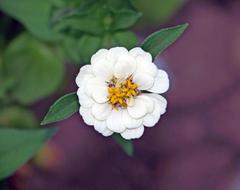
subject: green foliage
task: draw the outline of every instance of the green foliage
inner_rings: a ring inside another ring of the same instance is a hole
[[[63,78],[63,73],[64,69],[63,65],[53,52],[51,48],[41,42],[26,34],[22,34],[12,41],[6,50],[3,56],[4,71],[6,75],[10,77],[14,77],[15,85],[14,89],[11,92],[11,96],[15,99],[21,103],[26,104],[30,104],[54,92],[58,87]]]
[[[60,11],[58,10],[59,15],[54,14],[54,18],[53,22],[56,28],[61,31],[70,31],[68,30],[78,31],[86,33],[93,35],[101,35],[105,34],[110,31],[114,31],[118,30],[125,29],[135,24],[142,14],[138,12],[132,7],[130,1],[126,0],[116,3],[116,1],[110,1],[104,0],[106,1],[88,1],[80,6],[79,8],[67,9]]]
[[[72,93],[65,95],[57,100],[50,108],[44,119],[41,124],[42,125],[43,125],[63,120],[69,117],[79,110],[79,106],[78,99],[76,93]]]
[[[1,126],[5,126],[9,128],[20,128],[24,129],[29,128],[35,128],[40,125],[38,123],[33,113],[29,110],[21,107],[13,106],[11,107],[7,107],[0,112],[0,124]]]
[[[151,53],[153,57],[155,57],[163,51],[178,39],[188,26],[188,24],[183,24],[177,26],[163,29],[152,34],[144,40],[143,45],[142,43],[142,48],[146,51]]]
[[[126,140],[122,138],[119,134],[115,134],[112,136],[115,141],[120,145],[123,150],[128,156],[132,156],[133,154],[133,146],[131,141],[130,140]]]
[[[28,130],[8,129],[0,128],[0,179],[2,179],[9,176],[10,175],[18,168],[28,161],[40,148],[47,140],[55,134],[56,130],[55,128],[51,128],[38,130]]]
[[[91,57],[97,50],[101,48],[102,39],[100,37],[89,35],[86,34],[81,37],[78,43],[78,47],[79,53],[81,57],[83,62],[85,63],[89,63]]]
[[[123,46],[129,49],[130,49],[136,46],[137,44],[137,39],[136,35],[132,32],[128,31],[122,31],[114,33],[112,38],[113,40],[113,46]]]
[[[186,2],[185,0],[148,0],[146,4],[146,0],[132,0],[132,2],[137,9],[143,13],[144,17],[143,16],[140,23],[141,25],[158,24],[163,23],[169,20],[172,16],[176,14],[177,12]]]
[[[55,40],[59,38],[59,34],[55,33],[50,27],[49,20],[50,20],[50,16],[52,5],[52,0],[21,0],[21,3],[17,0],[0,0],[0,9],[13,17],[19,21],[33,34],[39,38],[46,40],[52,41]]]

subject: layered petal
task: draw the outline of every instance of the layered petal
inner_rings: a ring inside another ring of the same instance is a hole
[[[147,62],[152,62],[152,58],[151,54],[145,51],[141,48],[140,47],[136,47],[132,49],[129,51],[129,53],[130,55],[136,58],[140,58],[146,61]]]
[[[102,90],[103,89],[107,89],[107,84],[102,78],[94,77],[95,78],[90,78],[90,79],[86,81],[85,92],[88,96],[92,96],[94,91],[98,89]]]
[[[143,117],[149,112],[153,109],[153,103],[150,98],[144,95],[140,95],[136,97],[133,105],[132,106],[128,106],[127,108],[128,112],[130,115],[132,117],[136,119],[142,118]]]
[[[160,117],[163,113],[165,113],[167,105],[167,100],[166,102],[165,98],[160,95],[154,94],[149,94],[148,96],[152,98],[154,102],[155,106],[154,105],[154,110],[150,113],[145,116],[143,120],[143,122],[144,126],[148,127],[152,127],[159,121]]]
[[[116,63],[119,59],[120,57],[128,55],[128,50],[126,48],[122,47],[116,47],[109,49],[108,57],[107,57],[109,61],[114,62],[112,63]]]
[[[113,131],[109,130],[107,127],[106,121],[100,121],[96,120],[94,123],[94,129],[98,132],[102,134],[102,135],[106,137],[112,135],[113,133]]]
[[[108,94],[108,90],[107,86],[103,86],[105,87],[97,87],[97,88],[93,90],[92,96],[94,100],[98,103],[104,103],[108,101],[108,97],[107,99]]]
[[[91,58],[91,63],[92,65],[97,64],[99,60],[106,59],[107,59],[109,50],[105,49],[101,49],[97,51]]]
[[[164,93],[168,90],[169,86],[169,80],[168,76],[166,72],[162,70],[158,70],[158,72],[154,80],[154,84],[153,84],[152,88],[148,89],[148,91],[156,93]]]
[[[154,78],[151,75],[143,73],[138,73],[133,75],[133,79],[134,83],[136,83],[138,85],[138,89],[141,90],[145,90],[149,89],[153,86],[154,82]]]
[[[104,78],[107,82],[107,80],[111,79],[112,75],[113,77],[114,66],[113,62],[111,62],[106,59],[100,59],[98,60],[97,60],[95,64],[92,65],[92,70],[93,74],[97,77]]]
[[[130,116],[130,115],[127,110],[124,110],[123,113],[123,119],[122,117],[124,125],[129,129],[136,128],[137,128],[142,125],[143,121],[143,119],[136,119]]]
[[[141,126],[140,127],[132,129],[127,129],[121,133],[121,136],[126,139],[127,139],[127,140],[140,138],[143,134],[144,130],[144,128],[145,127]]]
[[[92,67],[90,65],[86,65],[82,67],[81,68],[79,74],[77,76],[75,81],[78,87],[82,87],[89,78],[93,78],[94,76],[92,72]]]
[[[94,125],[94,123],[95,119],[91,113],[91,108],[85,108],[81,106],[80,107],[80,114],[81,114],[84,121],[87,125]]]
[[[111,113],[107,119],[107,128],[114,132],[118,133],[123,132],[126,128],[123,122],[123,118],[122,120],[123,115],[123,111],[124,110],[120,109],[119,110],[113,109]]]
[[[102,104],[96,103],[94,105],[93,103],[92,110],[92,114],[96,119],[101,120],[106,120],[107,118],[111,113],[112,109],[111,105],[110,105],[107,103]]]
[[[136,68],[136,63],[135,59],[128,55],[124,55],[120,57],[119,57],[117,62],[116,63],[114,67],[114,76],[118,78],[122,78],[126,79],[128,77],[133,74]]]
[[[77,90],[77,94],[80,105],[86,108],[87,108],[91,107],[94,103],[93,99],[89,96],[86,95],[84,91],[84,88],[80,88]]]

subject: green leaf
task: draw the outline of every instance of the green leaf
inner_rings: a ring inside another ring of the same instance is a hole
[[[120,145],[123,150],[128,156],[132,156],[133,154],[133,148],[134,150],[132,142],[129,140],[123,139],[119,134],[115,134],[111,136],[113,137],[113,139]]]
[[[58,19],[56,19],[52,21],[53,25],[57,31],[77,31],[95,35],[99,35],[103,33],[105,28],[104,27],[104,19],[107,13],[106,11],[98,1],[94,2],[93,1],[89,1],[78,8],[67,10],[64,9],[63,11],[59,10],[60,14],[54,17]]]
[[[58,88],[62,81],[64,72],[64,68],[63,64],[50,47],[41,42],[26,34],[22,34],[12,41],[4,53],[3,58],[5,72],[8,77],[14,77],[15,81],[15,88],[11,92],[11,96],[16,100],[24,104],[30,104],[44,97],[49,95],[54,92]]]
[[[112,39],[113,37],[113,46],[123,46],[129,49],[130,49],[136,46],[137,42],[138,41],[136,36],[133,32],[127,31],[121,31],[123,32],[118,32],[114,33]]]
[[[132,2],[137,9],[141,12],[142,12],[144,16],[141,20],[142,20],[141,25],[142,27],[142,24],[147,25],[154,25],[162,23],[166,23],[169,19],[177,13],[177,11],[187,2],[184,0],[148,0],[148,3],[146,3],[146,0],[132,0]]]
[[[163,52],[166,48],[176,41],[186,29],[188,26],[188,24],[183,24],[177,26],[163,29],[152,34],[144,40],[143,45],[142,43],[142,48],[146,51],[152,54],[153,57],[155,57],[159,54]]]
[[[80,55],[84,63],[89,63],[90,60],[92,55],[98,50],[101,46],[102,39],[100,37],[88,35],[85,35],[81,37],[79,42],[78,45]]]
[[[28,130],[8,129],[0,128],[0,179],[7,177],[12,174],[20,167],[25,163],[35,154],[36,154],[43,144],[47,142],[49,138],[53,136],[57,130],[54,128],[43,129],[37,130]]]
[[[80,64],[81,58],[79,51],[78,42],[78,40],[74,38],[68,37],[67,36],[64,38],[63,45],[63,49],[67,57],[67,59],[74,63],[79,64]]]
[[[139,20],[142,15],[142,13],[136,11],[130,10],[120,10],[118,11],[114,11],[113,14],[113,22],[111,26],[111,31],[121,30],[122,29],[126,29],[132,26]]]
[[[0,77],[0,87],[1,85],[0,92],[0,99],[2,99],[6,97],[7,95],[7,91],[8,91],[14,87],[13,84],[14,86],[14,78],[6,77],[7,78]]]
[[[36,118],[33,113],[29,110],[21,107],[14,106],[12,107],[8,107],[0,111],[0,126],[5,126],[11,128],[16,128],[20,129],[20,128],[24,129],[29,128],[35,128],[39,126],[39,125]]]
[[[43,125],[59,121],[63,120],[71,116],[80,109],[79,108],[78,98],[76,94],[77,93],[71,93],[66,95],[65,95],[57,100],[50,108],[48,112],[45,117],[41,123],[41,125]]]
[[[21,3],[17,0],[0,0],[0,9],[5,12],[19,21],[34,35],[41,39],[50,41],[54,40],[59,39],[59,35],[51,30],[49,23],[49,19],[52,7],[51,1],[49,0],[21,0]]]

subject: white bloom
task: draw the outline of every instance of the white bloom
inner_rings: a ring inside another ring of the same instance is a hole
[[[120,133],[123,138],[128,139],[140,138],[144,131],[144,127],[153,127],[158,121],[161,115],[165,113],[167,104],[166,99],[159,94],[166,92],[169,87],[169,81],[167,73],[165,71],[157,69],[156,65],[152,61],[152,56],[138,47],[134,48],[129,51],[122,47],[116,47],[108,50],[106,49],[101,49],[91,57],[91,65],[87,65],[82,67],[76,79],[76,82],[79,88],[77,92],[80,104],[80,112],[86,124],[93,125],[95,130],[105,136],[109,136],[115,133]]]

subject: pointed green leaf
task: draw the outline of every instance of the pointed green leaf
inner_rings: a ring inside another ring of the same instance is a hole
[[[50,28],[49,19],[52,8],[52,2],[48,0],[21,0],[21,2],[20,2],[16,0],[0,0],[0,9],[14,18],[20,22],[35,36],[44,40],[51,41],[58,39],[61,37]]]
[[[146,51],[152,54],[153,57],[155,57],[159,54],[161,53],[168,47],[177,40],[186,29],[188,26],[188,24],[183,24],[177,26],[163,29],[152,34],[144,40],[143,45],[142,43],[142,48]]]
[[[36,130],[28,130],[10,129],[0,128],[0,179],[7,177],[29,160],[34,154],[36,154],[43,144],[47,142],[47,140],[55,134],[56,130],[55,128],[51,128]]]
[[[80,109],[79,108],[78,98],[76,94],[77,93],[71,93],[66,95],[65,95],[57,100],[50,108],[44,119],[41,123],[41,125],[45,125],[51,123],[63,120],[71,116]]]
[[[115,141],[120,145],[123,150],[128,156],[132,156],[133,154],[133,148],[134,150],[132,142],[129,140],[123,139],[119,134],[115,134],[112,136]]]

